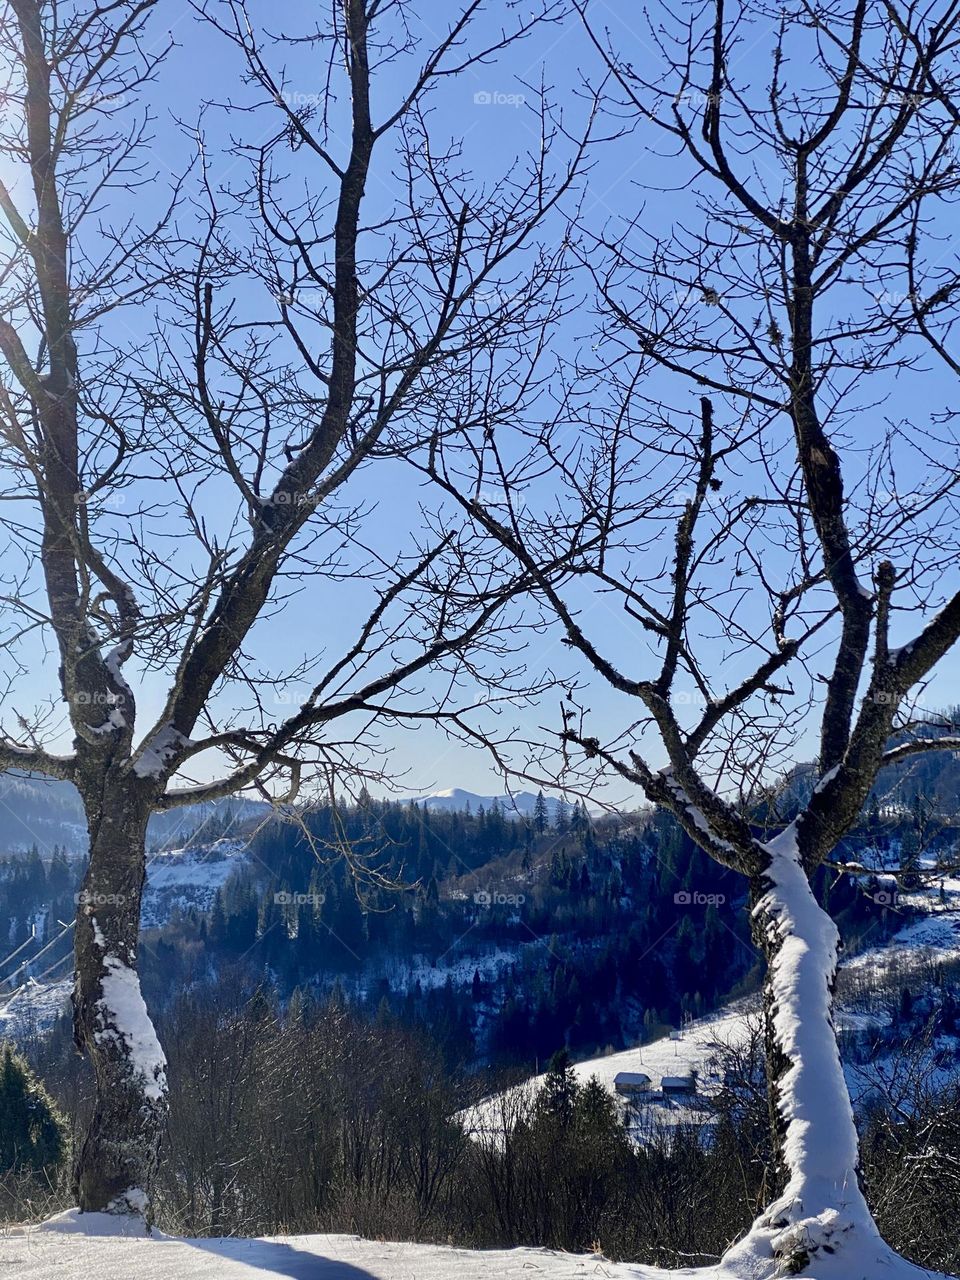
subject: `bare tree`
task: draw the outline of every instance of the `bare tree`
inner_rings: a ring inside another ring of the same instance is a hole
[[[320,21],[312,9],[286,14],[292,33],[266,38],[241,3],[195,6],[193,22],[237,58],[241,101],[206,116],[193,169],[165,187],[150,166],[151,115],[139,102],[163,69],[164,41],[149,35],[154,0],[6,0],[0,28],[7,72],[1,152],[12,175],[0,189],[9,259],[3,265],[0,404],[6,489],[5,636],[11,673],[0,765],[74,782],[89,823],[90,858],[76,917],[75,1035],[97,1074],[96,1112],[77,1157],[75,1186],[81,1209],[148,1214],[166,1101],[163,1055],[145,1008],[136,971],[146,825],[151,812],[216,799],[255,785],[266,798],[292,802],[307,781],[340,791],[354,770],[381,770],[375,727],[435,721],[531,691],[509,657],[518,635],[508,609],[526,585],[523,573],[505,576],[452,507],[432,521],[410,500],[410,526],[378,538],[363,477],[375,466],[385,488],[399,478],[400,461],[477,422],[507,419],[538,394],[550,330],[565,307],[563,226],[550,220],[584,164],[591,112],[578,139],[554,125],[547,100],[529,93],[523,111],[534,145],[505,171],[473,180],[459,144],[431,120],[427,102],[557,15],[552,0],[492,27],[475,1],[446,17],[436,38],[408,4],[339,0]],[[320,648],[334,614],[356,610],[353,639],[286,672],[257,657],[256,623],[274,616],[303,587],[312,593]],[[59,672],[48,704],[33,710],[12,696],[18,672],[36,666],[50,636]],[[222,181],[211,147],[228,148],[239,188]],[[309,67],[308,95],[270,65]],[[145,721],[143,688],[162,708]]]
[[[488,432],[485,470],[501,481],[496,503],[476,496],[469,454],[458,440],[436,449],[430,472],[496,545],[511,551],[587,669],[636,709],[614,733],[569,697],[556,735],[523,770],[544,777],[551,757],[567,783],[601,774],[624,780],[670,812],[715,861],[748,878],[755,940],[766,956],[767,1072],[780,1192],[723,1262],[730,1276],[913,1274],[882,1241],[860,1189],[857,1135],[831,1018],[839,935],[814,892],[814,879],[859,815],[880,769],[916,752],[960,745],[953,726],[917,712],[918,691],[960,636],[956,491],[960,476],[954,419],[931,403],[924,321],[948,347],[958,285],[936,244],[957,189],[955,117],[942,109],[952,44],[949,15],[913,9],[896,19],[868,4],[787,5],[771,13],[718,0],[690,17],[649,23],[644,75],[583,6],[586,34],[617,83],[610,111],[633,126],[632,145],[662,146],[657,180],[687,194],[669,233],[650,229],[660,203],[580,240],[582,262],[595,282],[600,323],[590,359],[569,370],[550,424],[528,427],[526,448]],[[815,725],[820,747],[811,786],[788,797],[779,822],[769,803],[786,764],[797,759]],[[772,32],[767,80],[761,87],[737,61]],[[909,416],[883,404],[908,386]],[[561,552],[568,562],[565,582],[553,570]]]

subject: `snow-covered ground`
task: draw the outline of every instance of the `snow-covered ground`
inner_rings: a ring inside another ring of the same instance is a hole
[[[212,907],[216,894],[233,872],[246,863],[247,843],[240,840],[220,839],[209,845],[161,851],[150,855],[147,868],[147,879],[142,906],[141,927],[148,928],[163,924],[178,908],[183,911],[192,908],[207,912]]]
[[[54,981],[38,982],[30,977],[14,991],[5,990],[0,997],[0,1038],[19,1039],[48,1030],[70,1003],[73,981],[72,976]]]
[[[594,1076],[615,1097],[614,1080],[620,1072],[646,1074],[651,1080],[650,1098],[629,1104],[626,1117],[640,1138],[655,1128],[702,1123],[706,1117],[696,1102],[662,1097],[661,1082],[664,1077],[676,1077],[692,1070],[697,1074],[696,1097],[707,1099],[715,1095],[722,1084],[722,1060],[727,1052],[741,1049],[748,1040],[756,1020],[757,1005],[753,1002],[741,1002],[720,1013],[689,1024],[679,1039],[664,1038],[642,1046],[573,1064],[574,1075],[582,1085]],[[473,1136],[496,1135],[503,1131],[505,1110],[502,1100],[494,1097],[463,1114],[464,1125]],[[530,1078],[522,1088],[533,1093],[544,1083],[545,1075]]]
[[[184,1240],[167,1237],[147,1238],[117,1236],[117,1220],[89,1214],[97,1223],[65,1215],[40,1228],[17,1230],[0,1237],[0,1274],[16,1276],[18,1280],[71,1280],[94,1275],[99,1280],[253,1280],[257,1277],[286,1277],[295,1280],[532,1280],[580,1280],[604,1276],[619,1280],[663,1274],[628,1266],[614,1266],[596,1257],[574,1257],[531,1248],[484,1252],[410,1243],[373,1242],[342,1235],[285,1237],[273,1239]],[[94,1235],[99,1228],[110,1234]]]
[[[367,1280],[679,1280],[696,1276],[697,1280],[740,1280],[765,1273],[731,1265],[692,1270],[667,1271],[643,1266],[611,1263],[599,1255],[570,1255],[532,1248],[480,1251],[423,1244],[370,1241],[343,1235],[292,1236],[266,1239],[185,1239],[116,1234],[124,1227],[116,1218],[70,1212],[38,1227],[9,1229],[0,1236],[0,1274],[22,1280],[152,1280]],[[811,1280],[936,1280],[933,1275],[869,1246],[861,1249],[846,1248],[839,1256],[825,1258],[804,1274]]]
[[[141,919],[142,928],[156,927],[167,921],[176,910],[210,911],[217,893],[234,871],[247,863],[247,843],[241,840],[221,839],[210,844],[156,852],[149,856]],[[45,969],[42,944],[38,942],[22,954],[22,970],[16,972],[16,984],[5,985],[0,994],[0,1038],[19,1039],[49,1029],[69,1004],[73,982],[69,956]],[[43,930],[38,928],[37,939],[43,937]],[[64,937],[70,928],[69,923],[64,929]],[[35,954],[39,963],[31,963]]]

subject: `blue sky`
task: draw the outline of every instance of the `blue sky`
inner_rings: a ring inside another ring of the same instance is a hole
[[[575,14],[545,28],[492,63],[445,83],[436,96],[432,124],[439,136],[462,141],[465,168],[493,180],[538,141],[537,119],[531,108],[532,93],[542,80],[573,130],[584,113],[583,84],[600,80],[601,66]],[[151,19],[152,38],[160,48],[169,35],[176,42],[149,92],[155,123],[150,159],[155,171],[154,184],[137,192],[137,204],[165,201],[172,177],[188,166],[192,144],[189,128],[203,115],[214,184],[228,186],[243,179],[244,161],[225,152],[226,138],[244,131],[245,141],[257,141],[256,128],[275,128],[274,118],[239,115],[228,117],[209,103],[249,102],[250,92],[241,82],[240,58],[180,0],[165,0]],[[685,166],[667,157],[662,138],[648,127],[639,127],[598,150],[584,192],[583,217],[591,231],[610,230],[642,209],[643,228],[666,237],[677,219],[696,224],[695,195],[684,188]],[[323,648],[333,656],[351,642],[365,588],[331,584],[299,594],[280,615],[257,626],[252,645],[254,657],[270,671],[292,666]],[[425,726],[418,731],[386,729],[382,739],[401,792],[456,785],[482,792],[502,789],[484,753],[449,741],[439,729]],[[877,408],[849,427],[858,448],[875,441],[881,418],[911,419],[956,400],[955,390],[931,358],[924,374],[876,379],[870,391]],[[363,493],[374,509],[363,534],[387,556],[418,526],[418,503],[431,497],[387,467],[370,471]],[[640,662],[647,642],[631,619],[606,596],[582,600],[584,622],[619,661]],[[640,68],[654,69],[658,55],[640,26],[638,6],[623,0],[590,6],[596,27],[608,27],[615,45]],[[631,722],[636,710],[593,680],[585,693],[599,736],[612,736]],[[523,657],[532,673],[548,668],[576,675],[578,664],[555,630],[532,640]],[[773,27],[759,20],[730,70],[763,85]],[[54,664],[36,659],[16,691],[16,706],[28,706],[50,690]],[[558,349],[572,352],[589,343],[593,321],[591,304],[587,300],[557,337]],[[960,660],[954,655],[943,663],[925,698],[931,707],[955,702]],[[322,78],[306,57],[288,67],[289,93],[308,97],[322,91]],[[376,82],[375,111],[385,112],[409,74],[410,64],[399,61]],[[281,20],[292,25],[313,7],[301,2],[278,7],[258,2],[251,9],[266,27]],[[533,735],[558,726],[557,698],[552,696],[544,707],[519,714]],[[392,179],[382,156],[368,190],[371,206],[390,200]],[[142,722],[160,706],[161,685],[145,674],[141,699]],[[448,21],[449,5],[418,5],[417,21],[440,28]],[[693,408],[700,392],[694,387],[671,388],[672,403]],[[736,667],[718,638],[715,652],[727,678],[736,679]],[[135,336],[145,317],[127,313],[123,321]],[[799,743],[800,752],[813,753],[809,733]],[[499,6],[491,3],[487,23],[498,20]],[[915,482],[906,460],[905,486]]]

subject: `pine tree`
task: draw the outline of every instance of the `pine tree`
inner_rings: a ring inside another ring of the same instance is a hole
[[[537,795],[534,808],[534,825],[538,835],[543,835],[547,826],[547,805],[542,790],[539,790]]]
[[[17,1171],[51,1171],[63,1161],[66,1145],[66,1125],[43,1086],[33,1073],[24,1059],[9,1045],[5,1044],[0,1051],[0,1172]]]
[[[554,826],[558,834],[564,834],[569,828],[569,821],[566,804],[562,797],[558,801],[556,810]]]
[[[552,1121],[562,1129],[568,1128],[573,1120],[579,1089],[568,1051],[563,1049],[556,1052],[550,1060],[542,1089],[537,1100],[537,1109],[539,1115]]]

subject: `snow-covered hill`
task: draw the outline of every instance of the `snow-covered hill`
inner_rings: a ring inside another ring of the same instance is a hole
[[[245,864],[248,843],[242,840],[220,839],[210,844],[160,851],[149,856],[141,919],[141,928],[153,927],[168,921],[176,909],[184,911],[190,908],[207,911],[212,907],[216,894],[235,870]]]
[[[659,1131],[681,1125],[697,1126],[710,1123],[710,1100],[722,1089],[725,1067],[759,1037],[759,998],[742,1000],[654,1042],[572,1064],[575,1077],[584,1084],[593,1076],[616,1098],[615,1077],[622,1072],[649,1076],[649,1092],[631,1105],[618,1098],[627,1126],[640,1143]],[[946,880],[943,885],[902,897],[902,905],[929,913],[909,921],[885,943],[840,961],[844,977],[856,976],[858,983],[840,983],[847,996],[839,1001],[836,1014],[837,1030],[865,1034],[873,1045],[875,1034],[890,1023],[880,994],[892,975],[916,979],[921,990],[923,974],[938,965],[960,961],[960,881]],[[889,1094],[887,1077],[895,1071],[897,1047],[881,1052],[871,1051],[869,1062],[843,1062],[846,1079],[855,1107],[877,1089]],[[516,1090],[488,1099],[463,1114],[464,1127],[476,1138],[497,1138],[512,1122],[519,1096]],[[931,1060],[929,1081],[944,1087],[960,1073],[960,1044],[951,1037],[932,1037],[926,1051]],[[673,1077],[695,1072],[696,1088],[691,1100],[664,1097],[661,1087],[663,1076]],[[519,1091],[531,1097],[544,1084],[544,1074],[529,1078]]]
[[[715,1095],[723,1083],[723,1061],[727,1054],[742,1050],[758,1023],[758,1003],[744,1001],[717,1014],[691,1023],[683,1031],[647,1044],[573,1064],[574,1075],[582,1085],[595,1076],[615,1098],[614,1080],[621,1072],[648,1076],[651,1089],[644,1099],[626,1108],[625,1120],[640,1142],[657,1129],[701,1123],[710,1117],[701,1104]],[[511,1103],[506,1095],[481,1103],[462,1115],[466,1130],[475,1137],[497,1136],[509,1122]],[[665,1097],[660,1086],[664,1077],[674,1078],[693,1072],[696,1077],[696,1092],[690,1100]],[[546,1079],[542,1074],[527,1081],[522,1090],[536,1092]]]
[[[696,1276],[698,1280],[735,1280],[767,1274],[755,1257],[742,1259],[739,1266],[727,1265],[673,1271],[628,1264],[612,1264],[599,1255],[577,1256],[530,1248],[478,1251],[425,1244],[372,1241],[345,1235],[294,1236],[265,1239],[186,1239],[117,1234],[125,1228],[122,1221],[102,1215],[78,1215],[71,1211],[39,1227],[12,1229],[0,1238],[0,1273],[22,1280],[78,1280],[93,1275],[99,1280],[262,1280],[482,1280],[679,1280]],[[851,1242],[837,1256],[825,1258],[806,1274],[812,1280],[935,1280],[935,1275],[892,1257],[879,1242],[858,1247]]]
[[[54,845],[59,845],[69,853],[85,853],[87,846],[87,830],[79,795],[72,783],[18,772],[0,773],[0,853],[23,853],[36,846],[44,857],[48,857]],[[189,806],[152,815],[148,831],[150,843],[168,843],[201,826],[206,820],[228,814],[239,822],[262,815],[268,809],[266,804],[243,797],[234,797],[226,800]]]
[[[207,844],[157,852],[149,855],[140,926],[147,929],[161,925],[170,919],[176,910],[210,911],[217,893],[233,872],[248,863],[248,843],[242,840],[220,839]],[[0,1035],[16,1041],[49,1029],[69,1005],[73,982],[68,958],[48,965],[49,958],[31,964],[32,955],[44,956],[44,948],[39,937],[34,946],[20,955],[24,968],[15,974],[16,982],[6,981],[0,991]],[[63,925],[62,935],[65,939],[73,925]]]

